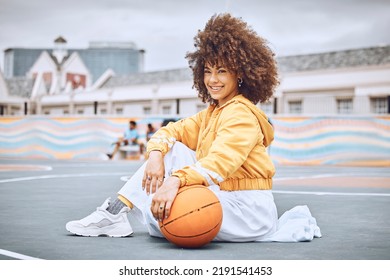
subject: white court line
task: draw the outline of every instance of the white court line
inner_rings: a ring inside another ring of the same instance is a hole
[[[51,171],[53,168],[51,166],[43,165],[34,165],[16,164],[0,164],[1,165],[4,167],[15,168],[21,168],[20,169],[11,170],[12,171],[21,171],[19,170],[22,169],[28,168],[27,169],[27,171],[31,171],[28,169],[32,169],[32,171]]]
[[[362,193],[330,192],[320,192],[298,191],[277,191],[273,190],[273,193],[286,194],[298,194],[319,195],[324,195],[345,196],[382,196],[386,197],[390,195],[389,193]],[[359,176],[355,174],[318,174],[320,175],[304,176],[292,177],[276,178],[272,179],[275,181],[292,180],[301,180],[313,178],[321,178],[338,177]]]
[[[120,177],[120,180],[126,182],[132,177],[130,176],[124,176]]]
[[[344,175],[336,174],[322,174],[318,175],[304,176],[291,177],[273,178],[274,181],[292,180],[299,180],[311,178],[323,178],[334,177],[339,176],[337,177],[344,176],[349,176],[351,175],[342,174]]]
[[[0,255],[4,255],[13,258],[23,260],[42,260],[42,259],[29,256],[17,253],[2,249],[0,249]]]
[[[43,179],[62,178],[83,177],[104,176],[123,175],[123,172],[119,173],[118,171],[113,173],[95,173],[73,174],[68,174],[46,175],[40,176],[24,177],[8,179],[0,180],[0,183],[4,183]],[[386,193],[356,193],[334,192],[320,192],[298,191],[277,191],[273,190],[273,193],[286,194],[299,194],[320,195],[324,195],[347,196],[383,196],[385,197],[390,196],[390,194]],[[336,175],[330,174],[324,174],[322,175],[318,175],[303,177],[276,178],[273,180],[281,180],[302,179],[313,178],[330,177]],[[130,178],[126,176],[122,176],[120,179],[123,181],[126,181]],[[341,174],[338,176],[342,176]]]
[[[73,174],[63,174],[43,175],[39,176],[23,177],[7,179],[0,180],[0,184],[1,183],[17,182],[22,181],[37,180],[42,179],[63,178],[82,177],[105,176],[119,175],[123,175],[123,172],[115,172],[111,173],[95,173]],[[311,178],[317,178],[343,176],[347,176],[349,175],[335,174],[321,174],[323,175],[303,176],[296,177],[274,178],[273,181],[291,180],[295,179],[297,180]],[[123,181],[127,181],[131,176],[122,176],[120,179]]]
[[[277,191],[273,190],[272,192],[274,193],[285,194],[300,194],[319,195],[326,195],[345,196],[390,196],[390,193],[355,193],[335,192],[319,192],[299,191]]]
[[[44,175],[40,176],[22,177],[17,178],[7,179],[0,180],[0,183],[18,182],[21,181],[37,180],[42,179],[63,178],[82,177],[104,176],[123,175],[124,172],[116,172],[112,173],[94,173],[74,174],[70,174]]]
[[[352,173],[348,174],[347,173],[343,174],[338,174],[338,173],[336,174],[322,174],[307,176],[286,177],[278,178],[280,177],[274,177],[273,180],[275,181],[294,180],[315,179],[318,178],[322,178],[341,177],[359,177],[362,175]],[[383,178],[389,178],[388,176],[384,176]],[[364,177],[371,177],[369,176],[361,176]],[[380,177],[378,176],[373,176],[376,177]]]

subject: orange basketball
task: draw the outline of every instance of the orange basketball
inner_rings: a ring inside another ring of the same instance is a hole
[[[222,208],[219,200],[215,194],[205,186],[197,185],[195,186],[185,187],[180,189],[171,207],[171,211],[168,218],[159,223],[161,231],[167,240],[180,247],[195,248],[203,246],[210,242],[219,232],[222,222]]]

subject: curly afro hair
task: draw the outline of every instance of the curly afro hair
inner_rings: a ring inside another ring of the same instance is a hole
[[[197,34],[194,38],[195,51],[186,53],[186,58],[193,73],[194,82],[193,86],[198,91],[198,95],[204,103],[208,102],[214,105],[215,101],[211,97],[204,84],[204,68],[206,62],[214,66],[220,65],[237,74],[244,81],[239,89],[241,94],[243,95],[254,104],[267,101],[273,95],[275,88],[278,84],[278,79],[276,62],[274,58],[274,54],[267,45],[267,41],[259,36],[243,21],[228,14],[220,14],[218,15],[213,15],[206,24],[204,30],[199,30]]]

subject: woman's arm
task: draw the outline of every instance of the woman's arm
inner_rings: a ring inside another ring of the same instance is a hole
[[[219,119],[218,130],[210,133],[215,133],[215,138],[207,154],[198,161],[195,165],[186,167],[172,174],[179,177],[181,181],[181,187],[189,185],[194,185],[199,184],[207,186],[213,184],[217,184],[223,181],[230,176],[239,168],[243,165],[252,149],[258,142],[260,137],[263,137],[260,126],[257,119],[251,111],[244,105],[239,104],[236,106],[232,106],[223,110]]]

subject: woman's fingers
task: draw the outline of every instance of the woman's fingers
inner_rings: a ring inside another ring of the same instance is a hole
[[[153,215],[153,216],[157,221],[158,217],[159,204],[157,203],[153,204],[152,203],[151,210],[151,211]]]
[[[156,220],[161,221],[164,219],[165,215],[165,203],[163,202],[157,202],[153,204],[152,203],[151,209],[151,213],[152,211],[153,216]]]
[[[142,189],[147,192],[148,196],[150,192],[150,184],[151,186],[152,177],[146,174],[144,174],[144,176],[142,180]]]
[[[158,189],[161,185],[162,187],[163,182],[163,178],[155,177],[151,180],[151,193],[155,193]]]
[[[156,177],[152,177],[150,187],[150,193],[155,193],[157,188],[156,183],[157,185],[157,179]]]
[[[142,188],[148,195],[151,193],[155,193],[162,184],[163,184],[164,178],[163,176],[152,176],[145,174],[142,180]]]
[[[172,203],[171,201],[167,201],[166,205],[165,203],[164,215],[163,219],[167,219],[169,217],[171,209]]]
[[[165,203],[161,203],[159,206],[157,215],[157,219],[161,222],[164,218],[165,207]]]
[[[180,185],[180,179],[176,177],[168,177],[163,183],[161,178],[157,180],[163,184],[159,187],[152,200],[151,206],[151,210],[155,219],[161,221],[164,219],[169,217],[171,209],[171,207],[179,189]]]

